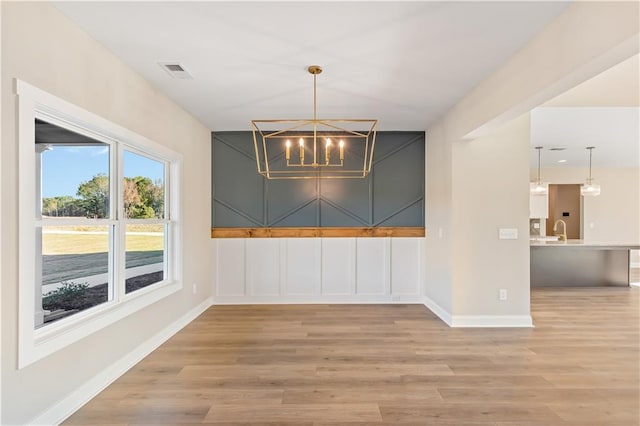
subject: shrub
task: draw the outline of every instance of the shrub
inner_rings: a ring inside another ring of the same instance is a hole
[[[42,300],[43,308],[47,310],[66,309],[72,309],[76,306],[79,299],[83,299],[86,292],[89,287],[89,283],[78,283],[63,281],[60,287],[44,295]]]

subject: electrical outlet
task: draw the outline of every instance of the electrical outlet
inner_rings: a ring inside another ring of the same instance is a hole
[[[507,289],[500,289],[499,292],[499,300],[503,301],[507,300],[508,296]]]
[[[194,295],[197,293],[197,284],[194,282],[192,285],[192,291]]]

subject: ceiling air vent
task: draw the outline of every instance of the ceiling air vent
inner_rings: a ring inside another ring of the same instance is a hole
[[[159,64],[172,78],[183,79],[191,79],[193,78],[189,73],[184,67],[184,66],[178,63],[174,62],[160,62]]]
[[[563,147],[562,147],[555,147],[548,149],[551,151],[563,151],[567,149]]]

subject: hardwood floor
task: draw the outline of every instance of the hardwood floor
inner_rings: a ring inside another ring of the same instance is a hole
[[[534,329],[451,329],[421,305],[314,305],[214,306],[159,348],[67,420],[68,425],[189,424],[333,426],[342,425],[406,425],[491,426],[560,425],[586,426],[605,425],[639,425],[639,319],[640,288],[537,289],[531,294]]]

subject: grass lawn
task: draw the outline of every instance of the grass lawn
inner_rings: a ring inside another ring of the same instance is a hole
[[[66,226],[52,227],[46,226],[43,235],[42,245],[43,255],[43,284],[51,284],[108,272],[108,256],[109,240],[107,232],[108,226]],[[152,225],[127,225],[126,248],[126,267],[129,268],[162,262],[164,245],[163,224],[154,224]]]
[[[90,230],[62,229],[58,230],[48,226],[43,234],[43,255],[57,255],[78,254],[99,253],[108,252],[109,240],[106,227],[94,227]],[[164,234],[152,235],[127,234],[126,239],[126,249],[129,251],[151,251],[162,250],[164,245]],[[74,233],[47,233],[52,231],[61,231],[66,232],[71,231]],[[128,229],[128,231],[135,232],[156,232],[147,230],[140,231],[136,231]],[[80,228],[78,227],[64,227],[67,228]]]

